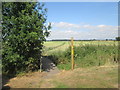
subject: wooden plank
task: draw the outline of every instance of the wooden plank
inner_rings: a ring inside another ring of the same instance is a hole
[[[73,71],[74,67],[74,49],[73,40],[73,36],[71,39],[71,64],[72,64],[71,68]]]

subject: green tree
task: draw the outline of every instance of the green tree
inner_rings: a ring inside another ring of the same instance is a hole
[[[21,71],[24,71],[35,70],[39,68],[39,60],[41,55],[43,44],[44,41],[46,40],[45,37],[49,36],[49,30],[51,27],[50,22],[49,25],[46,25],[47,15],[47,8],[45,8],[43,3],[29,2],[3,2],[2,5],[2,27],[3,31],[2,29],[3,48],[2,60],[3,70],[4,72],[9,73],[15,74]]]
[[[120,37],[116,37],[116,40],[119,41],[120,41]]]

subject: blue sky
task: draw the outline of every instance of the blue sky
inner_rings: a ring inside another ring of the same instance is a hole
[[[68,38],[73,37],[76,39],[94,39],[92,38],[99,39],[104,39],[109,38],[107,39],[115,38],[117,35],[118,16],[118,3],[116,2],[45,2],[45,7],[48,8],[48,14],[47,12],[48,19],[47,21],[52,23],[52,25],[51,34],[49,38],[46,39],[70,39]]]

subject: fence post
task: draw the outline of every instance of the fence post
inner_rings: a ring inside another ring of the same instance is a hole
[[[42,56],[40,56],[40,70],[38,71],[42,72]]]
[[[73,40],[73,36],[71,39],[71,64],[72,64],[71,68],[73,71],[74,67],[74,49]]]

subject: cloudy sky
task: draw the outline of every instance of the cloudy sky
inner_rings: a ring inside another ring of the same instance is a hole
[[[118,36],[118,26],[117,28],[118,22],[118,3],[116,2],[46,2],[45,5],[48,9],[48,14],[47,12],[48,18],[47,17],[49,23],[50,22],[52,23],[52,27],[50,37],[46,38],[49,39],[69,39],[72,37],[74,37],[74,39],[113,39]]]

